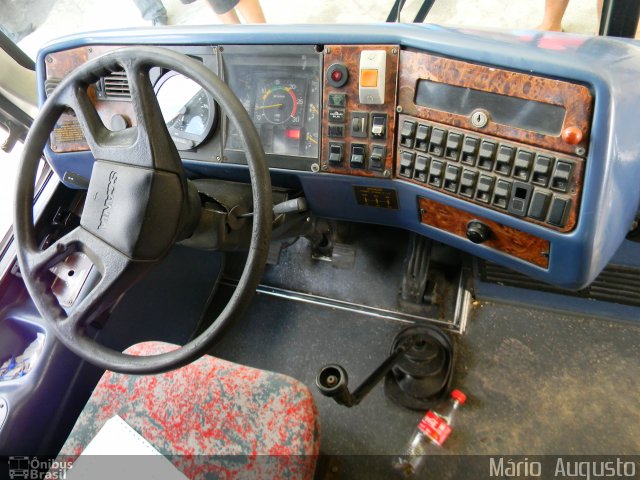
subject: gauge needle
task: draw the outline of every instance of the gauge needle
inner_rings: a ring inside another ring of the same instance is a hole
[[[271,104],[273,105],[260,106],[256,107],[256,110],[272,108],[281,107],[285,105],[283,104]]]
[[[317,140],[316,140],[309,134],[307,134],[306,138],[313,143],[317,144],[318,143]]]

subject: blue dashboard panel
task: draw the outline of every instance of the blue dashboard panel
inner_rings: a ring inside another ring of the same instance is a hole
[[[45,46],[39,53],[37,61],[39,100],[45,101],[44,84],[45,60],[50,53],[86,45],[124,45],[141,44],[174,45],[236,44],[240,45],[387,44],[398,45],[466,61],[581,83],[589,87],[595,99],[579,218],[575,228],[570,233],[562,233],[397,179],[372,178],[297,171],[273,170],[274,177],[295,177],[302,186],[312,209],[317,215],[354,221],[392,225],[417,232],[547,282],[568,288],[580,288],[591,282],[612,257],[624,239],[638,210],[640,191],[636,183],[640,177],[639,140],[636,120],[640,105],[640,97],[637,93],[637,80],[640,76],[640,50],[636,41],[536,32],[486,32],[421,25],[382,24],[381,25],[227,26],[125,30],[102,32],[68,37]],[[417,197],[426,197],[550,241],[549,268],[543,268],[419,222]],[[354,185],[376,186],[397,190],[399,210],[387,210],[358,205],[353,192]],[[93,158],[87,153],[56,154],[49,149],[47,156],[58,175],[70,170],[89,177]],[[203,175],[246,176],[246,168],[238,165],[224,165],[188,160],[185,165]]]

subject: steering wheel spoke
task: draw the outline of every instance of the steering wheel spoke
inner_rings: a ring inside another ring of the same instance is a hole
[[[98,282],[89,293],[70,309],[66,317],[61,320],[61,328],[67,330],[71,337],[82,335],[85,327],[100,314],[116,303],[119,298],[126,290],[132,282],[132,277],[139,275],[146,265],[133,262],[119,251],[85,231],[84,236],[93,237],[91,246],[84,244],[83,252],[89,256],[100,273],[100,278]]]
[[[88,93],[87,85],[82,82],[74,82],[68,86],[61,99],[62,103],[71,108],[75,113],[90,150],[96,159],[115,161],[120,161],[123,152],[134,148],[136,137],[136,130],[131,128],[120,131],[111,131],[105,126],[96,109]]]
[[[122,64],[127,75],[136,122],[137,140],[136,144],[138,149],[144,155],[138,155],[138,161],[140,165],[165,171],[176,172],[182,170],[181,161],[177,150],[168,130],[150,78],[150,70],[153,66],[143,59],[135,59]]]
[[[71,250],[76,244],[74,237],[77,228],[56,241],[44,250],[38,250],[31,252],[28,258],[29,265],[29,269],[37,275],[39,275],[43,272],[48,270],[61,261],[76,250]]]
[[[166,127],[160,106],[150,78],[150,66],[139,61],[135,61],[130,64],[125,64],[125,70],[128,79],[132,102],[136,118],[137,124],[145,127],[150,133],[154,132],[166,132]]]

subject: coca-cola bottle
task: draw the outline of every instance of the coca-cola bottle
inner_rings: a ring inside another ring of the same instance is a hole
[[[442,446],[452,431],[454,413],[466,402],[466,395],[458,389],[451,391],[450,397],[444,400],[433,409],[429,410],[417,426],[415,432],[402,455],[395,458],[392,466],[406,478],[412,478],[423,470],[429,455],[438,451]]]

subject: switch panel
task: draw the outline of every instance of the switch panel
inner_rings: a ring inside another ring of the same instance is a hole
[[[553,229],[565,232],[575,227],[579,202],[580,181],[584,167],[584,160],[481,134],[406,115],[399,115],[401,129],[398,138],[398,177],[487,208]]]
[[[360,55],[359,74],[359,103],[367,105],[372,104],[378,105],[385,103],[385,88],[386,68],[387,52],[384,50],[363,50]]]
[[[323,47],[322,104],[317,110],[322,116],[321,149],[319,169],[312,168],[320,174],[326,173],[392,179],[394,168],[403,169],[408,180],[414,181],[415,155],[404,159],[404,166],[394,158],[396,151],[394,141],[401,136],[402,124],[397,122],[397,80],[400,49],[398,45],[339,45],[331,44]],[[413,148],[416,135],[416,123],[406,125],[404,141],[408,148]],[[338,161],[337,143],[342,145],[342,160]],[[273,129],[279,129],[280,125],[267,125]],[[304,144],[301,137],[301,149]],[[346,66],[346,71],[339,67]]]

